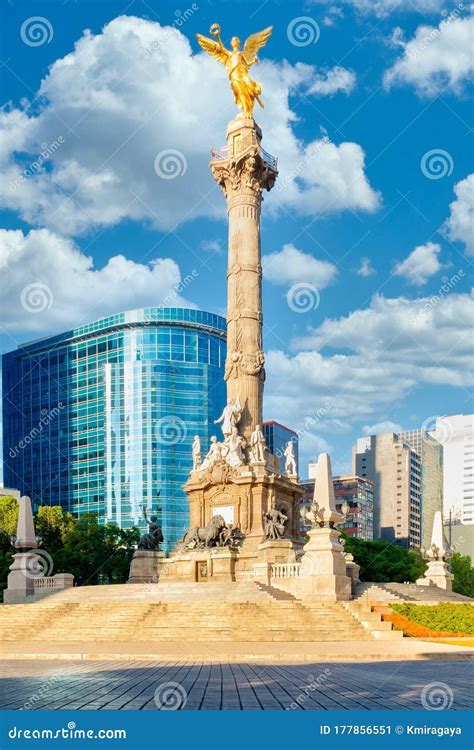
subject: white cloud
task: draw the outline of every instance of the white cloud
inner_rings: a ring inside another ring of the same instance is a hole
[[[445,223],[444,228],[447,235],[451,240],[459,241],[465,244],[467,255],[474,255],[474,174],[470,174],[464,179],[455,185],[454,190],[456,196],[456,200],[450,204],[450,216]]]
[[[330,262],[318,260],[312,255],[301,251],[291,244],[285,244],[281,251],[262,256],[262,265],[264,278],[276,284],[284,285],[302,282],[309,282],[313,284],[319,289],[326,287],[334,278],[337,272],[336,266]]]
[[[411,283],[418,286],[424,285],[429,279],[432,276],[439,272],[443,267],[439,260],[438,256],[441,250],[440,245],[432,242],[428,242],[424,245],[418,246],[410,253],[406,259],[397,264],[394,271],[395,275],[404,277]]]
[[[291,345],[295,355],[274,349],[267,353],[266,414],[279,414],[279,420],[303,431],[301,450],[305,451],[306,433],[320,435],[333,434],[339,421],[356,429],[384,422],[395,422],[401,401],[418,385],[432,386],[467,387],[472,383],[472,320],[474,316],[474,300],[470,295],[452,292],[444,297],[409,300],[404,298],[387,299],[376,295],[369,307],[336,319],[327,319],[317,328],[310,329],[306,337],[295,339]]]
[[[0,230],[0,265],[3,299],[9,301],[1,306],[2,326],[12,333],[26,331],[39,332],[64,330],[117,311],[166,304],[174,306],[196,306],[186,302],[181,295],[182,285],[180,270],[174,260],[157,258],[145,265],[134,262],[121,255],[112,256],[103,268],[95,269],[91,258],[82,253],[70,240],[59,236],[46,229],[38,229],[25,234],[20,230]]]
[[[362,257],[361,260],[360,267],[356,271],[357,275],[365,278],[374,275],[376,272],[375,268],[371,264],[371,260],[367,257]]]
[[[402,427],[398,424],[387,420],[370,425],[365,425],[362,430],[363,434],[367,436],[375,435],[392,432],[397,433],[402,431]]]
[[[321,96],[329,96],[338,92],[349,93],[353,90],[356,84],[356,76],[353,72],[340,66],[336,66],[328,70],[321,72],[316,72],[312,79],[311,85],[308,90],[308,94],[313,94]]]
[[[41,109],[0,112],[0,204],[14,210],[28,223],[49,228],[59,233],[77,235],[98,227],[112,226],[124,219],[146,221],[163,230],[200,216],[225,217],[225,202],[208,169],[210,147],[224,142],[227,123],[236,113],[225,69],[204,53],[193,54],[188,40],[177,30],[143,19],[121,16],[105,26],[101,34],[94,36],[88,31],[75,45],[74,51],[53,63],[40,87]],[[378,194],[371,188],[364,171],[364,152],[357,143],[332,144],[327,138],[304,145],[294,134],[291,124],[297,119],[288,102],[293,91],[310,86],[315,69],[312,65],[277,63],[265,59],[255,75],[263,82],[265,109],[256,113],[264,132],[264,148],[278,156],[281,189],[270,194],[268,204],[276,213],[281,203],[303,215],[352,209],[372,212],[378,205]],[[163,180],[154,167],[170,149],[176,154],[177,178]],[[25,165],[30,165],[28,179],[22,175]],[[45,143],[43,163],[37,157]],[[293,172],[300,165],[304,174]]]
[[[216,240],[202,240],[200,243],[200,248],[206,252],[214,254],[223,254],[224,250],[224,244]]]
[[[472,52],[472,41],[474,33],[474,17],[457,18],[452,15],[441,21],[438,27],[424,25],[417,28],[414,38],[407,42],[402,39],[399,29],[393,40],[403,48],[403,54],[385,74],[384,83],[386,87],[396,84],[404,84],[413,85],[419,94],[426,96],[435,96],[446,87],[448,91],[460,93],[464,84],[472,77],[474,67],[474,58]]]
[[[359,13],[365,15],[373,15],[379,18],[385,17],[394,12],[418,12],[424,14],[438,12],[451,4],[450,0],[348,0],[342,0],[341,4],[347,5],[352,7]],[[317,4],[327,4],[327,0],[313,0]]]

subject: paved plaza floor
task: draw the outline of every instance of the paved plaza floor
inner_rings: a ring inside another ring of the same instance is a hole
[[[124,662],[103,661],[7,660],[0,661],[0,709],[47,710],[77,709],[86,710],[126,709],[135,710],[179,709],[184,710],[311,710],[346,709],[350,710],[448,708],[459,710],[473,707],[474,700],[469,687],[473,684],[472,661],[465,659],[449,660],[366,662],[325,662],[304,664],[202,663],[196,661],[159,663],[140,660]]]

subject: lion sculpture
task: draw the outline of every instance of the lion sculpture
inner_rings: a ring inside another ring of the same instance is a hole
[[[182,544],[188,549],[193,549],[199,547],[207,547],[218,546],[221,532],[226,527],[226,523],[222,515],[217,515],[212,517],[209,523],[204,527],[196,527],[189,529],[183,537]]]

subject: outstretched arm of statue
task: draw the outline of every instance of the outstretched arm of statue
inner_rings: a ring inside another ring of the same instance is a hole
[[[229,52],[223,45],[219,34],[215,34],[218,41],[214,41],[200,34],[196,34],[196,37],[201,48],[208,54],[216,59],[222,64],[226,66],[230,56]]]

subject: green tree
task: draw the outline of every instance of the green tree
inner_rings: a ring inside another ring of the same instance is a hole
[[[76,585],[95,585],[102,582],[115,583],[125,582],[128,577],[129,564],[132,545],[139,541],[139,529],[123,530],[112,524],[100,525],[96,513],[86,513],[79,518],[65,535],[63,548],[58,550],[53,556],[56,572],[68,572],[74,574]]]
[[[415,582],[424,572],[426,564],[422,559],[420,554],[406,549],[398,545],[380,540],[368,541],[352,538],[342,534],[346,541],[345,551],[353,554],[355,562],[360,566],[360,580],[378,582]]]
[[[61,506],[45,506],[39,506],[35,519],[35,528],[38,538],[41,539],[41,546],[51,554],[62,548],[67,535],[72,529],[74,522],[72,515],[64,511]]]
[[[13,496],[0,497],[0,531],[4,532],[9,536],[15,535],[17,526],[19,509],[18,501]]]
[[[453,589],[456,593],[471,597],[474,597],[474,570],[471,559],[468,555],[462,555],[459,553],[454,553],[451,558],[451,571],[454,576]]]

